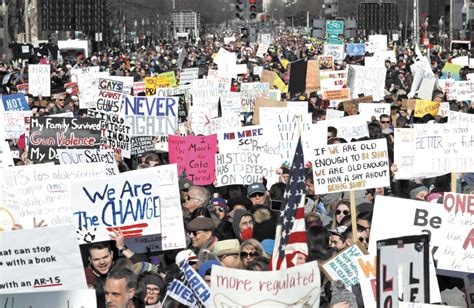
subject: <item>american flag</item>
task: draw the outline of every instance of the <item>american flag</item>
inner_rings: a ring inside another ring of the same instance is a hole
[[[285,208],[281,213],[278,226],[276,231],[275,248],[272,256],[271,269],[276,270],[292,267],[296,265],[298,254],[308,255],[308,248],[306,238],[306,231],[304,215],[305,191],[305,174],[303,154],[301,142],[301,138],[299,138],[290,172],[290,178],[285,191],[284,200]]]

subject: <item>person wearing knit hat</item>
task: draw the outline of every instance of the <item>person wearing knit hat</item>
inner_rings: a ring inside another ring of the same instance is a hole
[[[356,299],[355,295],[345,288],[344,284],[341,280],[337,280],[333,282],[332,288],[331,305],[334,305],[340,303],[345,303],[347,308],[358,308]]]
[[[138,263],[134,263],[131,268],[134,273],[138,275],[142,273],[149,272],[159,273],[158,272],[158,268],[154,265],[150,263],[146,262],[136,262]]]
[[[416,184],[410,191],[409,196],[410,194],[410,199],[419,200],[420,200],[424,201],[426,197],[429,193],[429,191],[427,187],[421,184]]]
[[[146,272],[137,277],[143,283],[146,288],[146,295],[144,301],[146,305],[153,305],[157,304],[160,297],[161,290],[163,289],[164,283],[163,278],[158,274],[150,272]]]
[[[229,211],[240,208],[240,209],[249,210],[251,209],[253,205],[250,199],[249,199],[245,197],[235,197],[237,198],[232,198],[227,201],[227,205],[229,209]]]
[[[210,200],[210,210],[215,213],[216,216],[221,220],[223,219],[228,211],[228,208],[226,204],[228,202],[223,198],[214,198]]]

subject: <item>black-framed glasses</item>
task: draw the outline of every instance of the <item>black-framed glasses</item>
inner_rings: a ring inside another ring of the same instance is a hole
[[[249,252],[251,253],[245,252],[241,252],[241,258],[246,258],[250,256],[250,257],[254,258],[260,255],[259,254],[258,252]]]
[[[336,215],[340,215],[342,213],[345,215],[349,215],[350,212],[347,210],[342,210],[344,211],[338,210],[335,211]]]
[[[380,121],[382,125],[383,124],[388,124],[391,122],[389,121]]]
[[[199,230],[195,231],[190,231],[189,234],[191,234],[195,237],[204,232],[205,231]]]
[[[159,293],[160,291],[160,289],[158,288],[147,287],[146,289],[148,293]]]
[[[369,240],[369,238],[360,237],[358,238],[361,243],[365,243],[364,242],[368,244]]]

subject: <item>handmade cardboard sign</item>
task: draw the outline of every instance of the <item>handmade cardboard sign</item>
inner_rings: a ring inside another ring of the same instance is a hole
[[[79,289],[81,290],[58,291],[35,293],[24,293],[0,295],[0,303],[7,307],[14,304],[18,307],[29,307],[33,308],[40,307],[69,307],[93,307],[97,307],[96,295],[94,289]]]
[[[70,165],[85,164],[102,163],[107,165],[106,174],[107,176],[112,175],[118,175],[119,172],[115,158],[114,151],[110,149],[58,149],[57,152],[59,161],[61,165]]]
[[[98,179],[94,181],[80,181],[72,183],[72,203],[73,221],[78,232],[80,244],[108,240],[110,232],[115,228],[121,229],[126,237],[133,237],[151,234],[160,234],[164,235],[162,245],[163,249],[171,249],[180,248],[185,246],[184,230],[178,186],[177,169],[175,163],[152,168],[130,171],[124,174],[105,179]]]
[[[101,143],[100,132],[100,119],[87,118],[80,118],[82,119],[68,118],[35,117],[30,120],[30,140],[28,156],[30,160],[37,162],[43,162],[58,161],[56,150],[62,148],[91,149],[95,149],[99,148]]]
[[[416,100],[415,111],[414,117],[422,117],[427,114],[431,114],[432,116],[436,116],[438,113],[439,108],[440,104],[441,103],[437,102],[426,100]]]
[[[354,65],[349,65],[347,84],[351,91],[351,95],[353,99],[358,98],[361,93],[365,96],[373,96],[374,101],[378,101],[383,100],[384,96],[384,88],[386,75],[386,71],[385,67],[381,68],[366,67],[362,66]]]
[[[100,78],[98,84],[98,89],[96,97],[96,104],[95,108],[99,111],[118,113],[120,112],[122,105],[122,97],[124,89],[124,83],[121,81],[112,79],[111,77],[107,78]]]
[[[80,252],[75,237],[75,231],[72,225],[62,226],[20,230],[4,232],[0,232],[0,241],[2,245],[0,252],[0,294],[5,294],[25,292],[45,292],[55,290],[74,290],[87,288]]]
[[[1,99],[2,101],[3,111],[28,111],[31,109],[30,108],[24,94],[22,93],[18,93],[20,94],[6,95],[2,96]]]
[[[32,116],[32,111],[5,111],[0,113],[0,117],[2,117],[3,124],[0,128],[3,132],[6,139],[15,139],[20,138],[21,135],[26,133],[29,129],[30,124],[30,119]]]
[[[315,190],[322,194],[334,192],[356,190],[389,186],[390,182],[387,144],[385,139],[376,139],[376,140],[337,144],[314,148],[313,157],[314,182]]]
[[[49,97],[51,94],[51,84],[50,65],[40,64],[28,64],[28,89],[30,95],[37,96]]]
[[[320,274],[318,268],[317,262],[310,262],[287,269],[276,271],[256,272],[233,269],[217,266],[212,267],[211,288],[211,306],[218,307],[239,307],[243,306],[250,307],[291,307],[295,306],[319,307],[320,289]],[[247,296],[240,296],[245,293]]]
[[[187,136],[183,137],[170,135],[168,136],[169,152],[169,162],[177,164],[179,174],[185,173],[187,178],[191,180],[196,185],[209,185],[215,180],[215,160],[214,158],[217,151],[217,136],[216,134],[208,136]]]

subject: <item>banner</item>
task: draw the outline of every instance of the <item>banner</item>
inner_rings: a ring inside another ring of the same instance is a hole
[[[359,94],[363,94],[365,96],[373,96],[374,101],[378,101],[383,100],[385,94],[384,89],[386,75],[386,71],[385,67],[381,68],[368,68],[363,66],[355,65],[349,65],[348,76],[347,84],[351,91],[351,95],[354,99],[359,97]]]
[[[28,64],[28,91],[30,95],[36,96],[49,97],[51,94],[51,80],[50,65],[36,64]]]
[[[22,93],[18,93],[20,94],[9,95],[5,95],[1,97],[3,107],[3,111],[28,111],[31,109],[30,108],[24,94]]]
[[[377,241],[377,267],[376,271],[377,291],[377,307],[386,307],[388,306],[399,307],[399,301],[404,301],[424,303],[428,303],[430,299],[429,270],[429,235],[425,235],[411,236],[387,239]]]
[[[57,152],[59,161],[61,165],[70,165],[85,164],[102,163],[107,166],[106,171],[107,176],[117,175],[120,173],[118,169],[113,150],[101,149],[58,149]]]
[[[375,140],[330,145],[323,147],[318,147],[314,149],[313,158],[314,181],[315,191],[321,194],[343,191],[348,191],[389,186],[390,181],[387,143],[385,139],[377,139]]]
[[[46,292],[36,293],[24,293],[0,295],[0,303],[4,303],[5,307],[11,307],[10,305],[16,304],[14,307],[63,307],[69,305],[69,307],[96,307],[97,305],[95,291],[94,289],[81,289],[79,290]]]
[[[126,95],[124,102],[124,106],[122,109],[122,114],[131,126],[131,136],[160,136],[175,133],[178,127],[178,105],[179,99],[175,97],[165,97],[155,96],[137,97]]]
[[[320,281],[320,276],[317,261],[307,263],[283,270],[275,271],[258,272],[233,269],[217,266],[212,268],[211,287],[211,296],[210,305],[214,307],[319,307],[319,302],[321,290]]]
[[[351,286],[359,284],[358,273],[355,265],[357,256],[358,258],[366,254],[365,248],[358,242],[355,244],[346,248],[328,260],[321,264],[321,270],[331,282],[338,280],[342,281],[345,285],[346,289],[351,290]]]
[[[92,149],[100,147],[100,119],[83,118],[79,119],[71,118],[66,118],[37,117],[31,118],[30,127],[30,143],[28,155],[29,159],[36,162],[58,161],[56,150],[62,148]]]
[[[28,292],[45,292],[53,290],[71,290],[87,288],[82,261],[73,226],[65,225],[66,226],[51,227],[0,232],[0,241],[2,245],[2,250],[0,254],[0,293],[4,294]]]
[[[416,172],[446,173],[453,172],[472,172],[474,169],[474,160],[472,155],[474,147],[474,142],[471,141],[474,134],[474,126],[469,124],[461,123],[459,124],[421,124],[415,125],[415,148],[414,167]]]
[[[88,243],[109,240],[109,234],[115,228],[121,229],[126,237],[134,237],[151,234],[161,234],[163,238],[162,246],[164,250],[185,247],[184,230],[180,200],[176,165],[172,164],[131,171],[113,177],[86,181],[77,181],[72,184],[72,203],[73,221],[80,236],[79,243]]]
[[[95,101],[95,108],[100,111],[104,111],[108,112],[119,113],[121,109],[122,105],[122,96],[124,89],[124,83],[120,81],[112,79],[99,78],[97,95]]]
[[[426,100],[416,100],[415,111],[414,117],[420,117],[420,118],[427,114],[431,114],[432,116],[436,116],[438,113],[439,108],[440,104],[441,103],[437,102]]]
[[[185,173],[187,178],[192,181],[194,185],[211,185],[215,178],[215,157],[217,150],[217,136],[216,134],[208,136],[188,136],[184,137],[169,135],[168,137],[169,151],[169,163],[177,163],[178,173],[179,174]]]
[[[137,137],[132,137],[131,140],[131,155],[137,156],[140,157],[145,153],[149,152],[154,151],[155,147],[152,136],[139,136]]]
[[[377,250],[376,244],[378,240],[413,235],[430,234],[430,245],[432,254],[438,269],[467,272],[473,272],[474,257],[471,252],[474,236],[472,229],[473,220],[472,215],[468,215],[468,205],[471,200],[472,195],[457,195],[448,193],[443,205],[429,202],[381,196],[377,196],[375,202],[369,246],[369,254],[376,254]]]
[[[19,223],[25,228],[33,228],[33,220],[43,220],[50,226],[72,224],[71,209],[70,205],[71,193],[70,184],[71,180],[103,178],[109,173],[108,166],[102,163],[92,163],[90,164],[80,164],[67,166],[47,164],[39,164],[28,166],[21,166],[3,169],[4,176],[1,180],[5,188],[3,204],[15,221]]]

